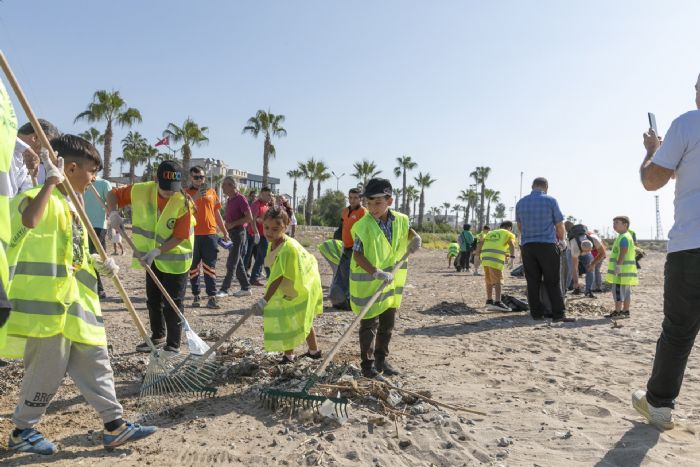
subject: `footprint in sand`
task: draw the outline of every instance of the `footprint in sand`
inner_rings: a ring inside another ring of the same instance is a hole
[[[611,412],[606,408],[593,405],[580,406],[579,411],[584,415],[599,418],[603,418],[611,416]]]

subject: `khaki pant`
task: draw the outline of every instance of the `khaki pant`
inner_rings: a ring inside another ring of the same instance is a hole
[[[60,334],[47,338],[28,338],[25,349],[24,362],[25,371],[19,400],[12,419],[17,428],[22,429],[31,428],[40,421],[67,372],[71,377],[88,403],[97,411],[105,424],[122,417],[123,410],[116,397],[113,374],[109,361],[107,348],[103,346],[94,346],[72,342]]]

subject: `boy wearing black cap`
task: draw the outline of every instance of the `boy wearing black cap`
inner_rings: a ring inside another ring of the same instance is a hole
[[[401,303],[402,294],[407,275],[407,266],[400,268],[395,275],[391,272],[398,261],[408,252],[413,253],[421,247],[421,238],[409,226],[409,220],[406,215],[390,210],[393,203],[391,184],[388,180],[377,178],[367,182],[363,196],[366,200],[369,214],[364,216],[354,224],[351,230],[354,241],[350,280],[350,301],[353,312],[360,313],[371,297],[385,281],[387,284],[381,295],[368,311],[361,323],[359,333],[362,375],[372,379],[382,372],[386,377],[400,374],[386,361],[395,320],[395,314]]]
[[[184,313],[183,304],[192,257],[194,233],[194,219],[189,198],[182,190],[182,170],[179,164],[173,161],[162,161],[157,170],[156,181],[140,183],[114,189],[108,194],[107,209],[110,227],[118,231],[124,222],[116,209],[130,204],[132,208],[132,229],[133,241],[136,249],[133,253],[132,268],[141,270],[143,262],[150,266],[179,309]],[[146,275],[147,306],[154,345],[167,351],[179,352],[181,328],[177,314],[171,308],[150,276]],[[150,352],[150,347],[145,342],[135,347],[138,352]]]

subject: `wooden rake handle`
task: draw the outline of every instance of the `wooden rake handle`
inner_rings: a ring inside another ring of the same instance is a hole
[[[202,355],[201,359],[204,361],[208,358],[231,337],[238,328],[254,314],[255,309],[251,307],[225,334]]]
[[[43,146],[48,150],[49,156],[54,163],[57,161],[57,157],[51,146],[49,141],[32,109],[3,52],[0,49],[0,65],[25,113],[32,125]],[[89,236],[102,260],[106,260],[107,256],[105,251],[85,212],[82,204],[69,181],[64,174],[64,180],[61,185],[74,205],[80,219],[87,231]],[[115,286],[130,315],[134,321],[139,332],[149,345],[152,351],[156,350],[131,302],[127,293],[117,275],[114,275],[113,280]]]

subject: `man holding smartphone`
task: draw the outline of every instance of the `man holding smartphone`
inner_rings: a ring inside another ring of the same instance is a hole
[[[700,242],[700,193],[697,188],[700,184],[700,75],[695,85],[695,103],[698,110],[689,111],[675,119],[666,134],[663,145],[655,130],[651,129],[643,135],[646,154],[640,169],[641,181],[646,190],[655,191],[666,185],[675,174],[676,178],[675,195],[675,222],[669,234],[668,251],[664,272],[664,291],[662,332],[657,342],[656,351],[652,372],[647,384],[647,390],[638,390],[632,396],[633,407],[651,423],[661,429],[670,429],[674,427],[672,411],[676,398],[679,394],[688,358],[700,328]]]
[[[207,307],[215,309],[219,308],[216,297],[217,290],[216,285],[216,265],[218,253],[218,241],[217,230],[222,232],[224,240],[230,241],[220,210],[221,206],[216,191],[206,185],[204,168],[200,166],[192,166],[190,170],[189,180],[190,184],[186,192],[193,199],[196,209],[195,217],[196,221],[193,254],[193,261],[189,275],[194,298],[191,306],[200,307],[200,263],[204,273],[204,278],[206,293],[208,297]]]

